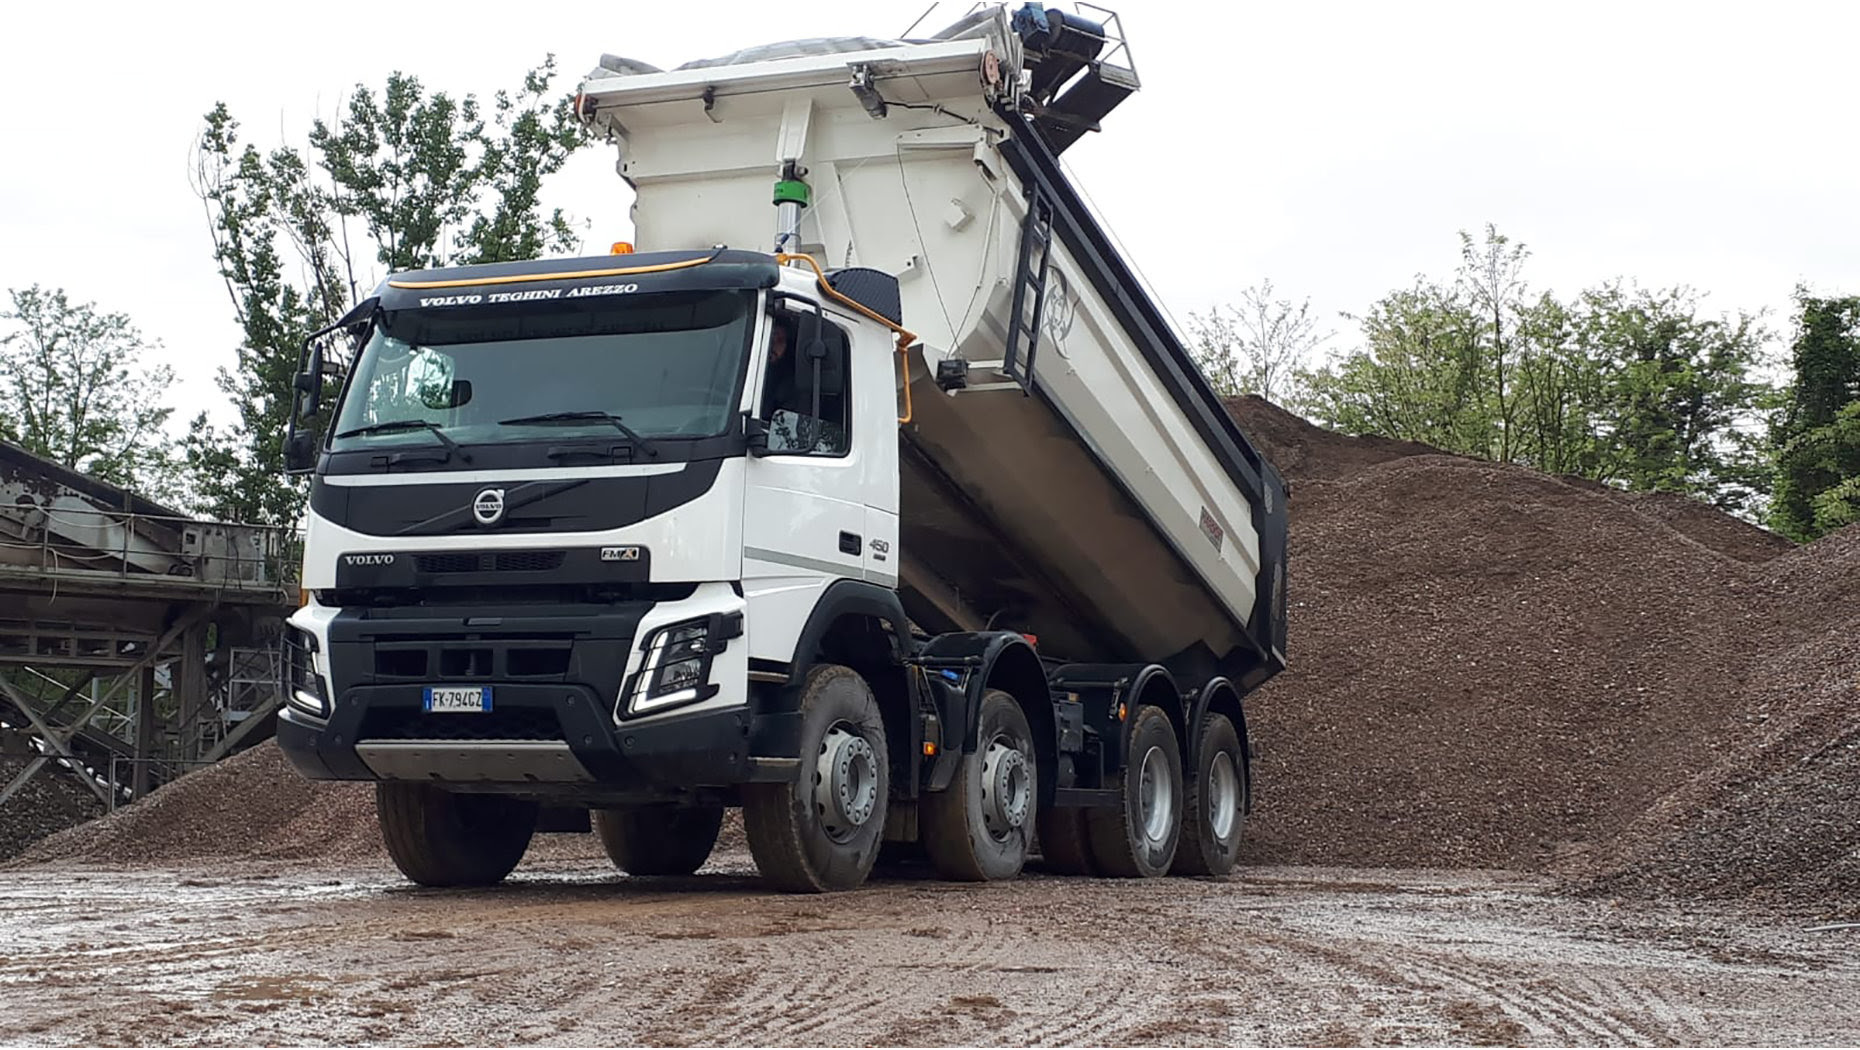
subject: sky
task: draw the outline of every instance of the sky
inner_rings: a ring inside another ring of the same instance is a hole
[[[1178,324],[1269,278],[1280,296],[1309,301],[1338,352],[1357,345],[1351,313],[1422,274],[1445,279],[1457,261],[1458,233],[1492,225],[1530,248],[1529,282],[1565,295],[1614,277],[1702,290],[1708,311],[1768,310],[1772,329],[1785,335],[1791,289],[1860,292],[1860,135],[1854,134],[1853,40],[1860,39],[1860,3],[1562,3],[1199,3],[1115,0],[1144,87],[1065,156],[1071,172]],[[789,3],[442,5],[321,0],[318,4],[20,4],[0,41],[0,289],[40,284],[130,316],[176,372],[177,423],[199,410],[231,416],[212,380],[240,339],[187,171],[204,112],[224,100],[253,143],[302,145],[313,117],[334,115],[346,90],[401,69],[432,88],[487,97],[554,52],[565,91],[607,51],[667,67],[760,43],[819,35],[897,36],[922,14],[930,0]],[[547,187],[548,202],[581,220],[591,253],[629,235],[627,192],[607,147],[589,147]],[[927,32],[960,17],[969,0],[947,0],[922,22]]]

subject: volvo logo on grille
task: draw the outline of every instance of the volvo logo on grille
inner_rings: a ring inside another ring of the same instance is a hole
[[[479,492],[473,501],[472,510],[475,519],[480,525],[491,526],[497,524],[504,516],[506,508],[505,499],[505,490],[488,488]]]
[[[344,560],[348,565],[357,566],[392,565],[395,560],[395,554],[353,554],[344,556]]]

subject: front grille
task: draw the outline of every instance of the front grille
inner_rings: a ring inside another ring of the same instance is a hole
[[[490,681],[505,678],[560,680],[569,671],[574,643],[573,637],[534,632],[522,635],[498,634],[478,638],[435,641],[416,639],[384,639],[373,647],[373,677],[378,680],[401,680],[438,679]]]
[[[514,551],[512,552],[501,552],[495,555],[495,570],[520,572],[547,571],[559,568],[565,559],[565,551]]]
[[[524,551],[430,554],[416,555],[414,559],[417,572],[428,574],[446,574],[492,572],[527,572],[550,571],[562,567],[566,557],[566,551]]]
[[[464,741],[513,740],[558,741],[565,739],[558,719],[553,710],[521,707],[498,709],[489,712],[432,714],[419,709],[399,708],[376,708],[365,713],[357,740],[431,740]]]

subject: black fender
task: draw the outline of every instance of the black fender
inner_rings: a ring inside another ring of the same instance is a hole
[[[1185,767],[1191,779],[1196,773],[1192,759],[1193,742],[1198,736],[1205,719],[1211,714],[1224,714],[1233,723],[1240,742],[1245,782],[1244,811],[1250,813],[1253,801],[1253,770],[1254,748],[1250,738],[1240,689],[1227,677],[1216,677],[1207,682],[1196,695],[1192,704],[1189,724],[1195,732],[1185,743]]]
[[[1113,753],[1106,756],[1106,774],[1122,769],[1132,721],[1128,714],[1139,704],[1151,704],[1163,710],[1175,729],[1179,741],[1186,748],[1189,708],[1170,671],[1160,664],[1069,664],[1059,668],[1051,675],[1054,692],[1081,694],[1087,701],[1088,717],[1101,737],[1115,739],[1117,743]],[[1118,713],[1119,704],[1127,707],[1122,718]]]
[[[1152,705],[1161,708],[1170,721],[1186,757],[1189,736],[1188,704],[1173,675],[1164,667],[1158,664],[1145,666],[1138,674],[1129,693],[1132,708],[1140,704]],[[1126,719],[1123,733],[1127,738],[1132,720]]]
[[[1044,666],[1035,650],[1023,635],[1008,631],[956,632],[932,637],[917,654],[916,661],[927,676],[940,677],[950,688],[941,691],[952,704],[959,703],[961,709],[938,712],[946,727],[960,727],[960,735],[949,734],[961,743],[961,753],[974,753],[979,745],[979,716],[984,693],[991,688],[999,688],[1017,697],[1033,729],[1041,802],[1051,802],[1058,750],[1056,721]],[[946,749],[933,770],[930,790],[945,789],[956,768],[955,749]]]
[[[851,580],[838,580],[827,587],[815,605],[798,639],[789,668],[788,685],[800,685],[811,668],[822,640],[840,617],[848,615],[869,616],[890,621],[895,635],[898,657],[909,652],[908,620],[896,591],[876,584]]]

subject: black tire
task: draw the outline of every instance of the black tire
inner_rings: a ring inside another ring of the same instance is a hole
[[[1096,866],[1091,856],[1089,834],[1085,810],[1077,808],[1049,808],[1039,814],[1038,832],[1040,853],[1047,869],[1057,874],[1072,875],[1096,875]]]
[[[1134,716],[1122,778],[1124,802],[1118,809],[1093,809],[1087,811],[1092,856],[1101,874],[1119,877],[1158,877],[1168,872],[1176,854],[1180,838],[1182,805],[1184,797],[1181,754],[1175,730],[1161,708],[1146,704],[1138,708]]]
[[[1038,817],[1038,772],[1031,727],[1016,698],[1001,690],[985,691],[979,714],[977,751],[964,755],[947,790],[926,794],[920,800],[920,837],[933,865],[944,878],[961,881],[1007,880],[1019,874],[1025,863]]]
[[[743,787],[743,817],[750,850],[765,881],[789,893],[852,890],[865,881],[878,855],[889,789],[886,741],[882,719],[868,684],[855,672],[845,666],[822,664],[811,669],[796,701],[801,717],[801,759],[794,781],[750,784]],[[844,788],[856,814],[820,801],[841,797],[835,787]]]
[[[1195,775],[1189,785],[1182,823],[1181,842],[1171,871],[1183,875],[1226,875],[1232,871],[1239,858],[1249,787],[1247,766],[1237,733],[1231,721],[1224,715],[1210,713],[1204,720],[1194,750]]]
[[[608,855],[618,869],[634,876],[684,876],[696,872],[707,860],[717,841],[724,814],[723,807],[667,804],[662,803],[593,810],[593,825]]]
[[[414,883],[435,887],[492,885],[504,879],[520,862],[533,836],[539,808],[537,803],[498,795],[449,792],[435,785],[409,781],[381,781],[376,784],[377,813],[384,844],[399,870]]]

